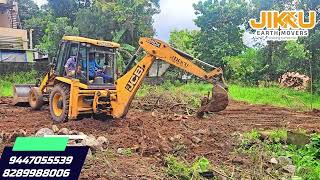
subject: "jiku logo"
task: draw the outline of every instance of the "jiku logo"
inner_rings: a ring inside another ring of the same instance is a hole
[[[263,37],[269,40],[279,41],[286,40],[295,40],[299,37],[304,36],[308,36],[309,34],[308,30],[313,29],[316,24],[316,11],[309,11],[307,18],[303,11],[284,11],[280,13],[277,11],[261,11],[260,16],[260,23],[255,19],[250,19],[249,23],[252,29],[256,30],[255,35],[259,37]]]

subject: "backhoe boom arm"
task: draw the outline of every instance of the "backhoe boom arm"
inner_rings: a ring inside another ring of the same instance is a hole
[[[222,75],[222,68],[214,68],[211,72],[207,72],[193,63],[192,64],[193,57],[183,52],[177,50],[171,47],[166,43],[156,39],[148,38],[140,38],[139,42],[140,46],[147,54],[137,65],[130,70],[124,75],[116,81],[116,96],[111,100],[112,112],[113,117],[120,118],[124,117],[127,113],[130,105],[132,101],[149,70],[152,65],[156,59],[164,61],[199,77],[211,83],[214,77],[218,77]]]

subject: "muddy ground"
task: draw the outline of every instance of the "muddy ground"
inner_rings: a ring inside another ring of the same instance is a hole
[[[280,128],[295,129],[304,129],[310,132],[320,132],[320,114],[316,112],[295,112],[287,109],[268,106],[250,105],[245,103],[232,101],[226,110],[218,113],[207,116],[203,119],[199,119],[195,117],[187,117],[183,118],[171,117],[155,112],[149,112],[133,109],[128,114],[126,119],[101,121],[92,119],[85,119],[59,124],[59,128],[66,127],[72,130],[76,130],[97,136],[104,135],[110,142],[108,149],[103,152],[95,153],[93,160],[87,162],[81,174],[81,179],[168,179],[164,172],[163,155],[167,153],[173,153],[178,154],[187,160],[191,161],[200,156],[204,156],[210,160],[212,164],[218,167],[225,167],[230,171],[239,165],[243,168],[250,167],[250,161],[246,159],[240,159],[233,153],[235,146],[233,136],[238,132],[248,131],[254,128],[260,130]],[[27,107],[14,107],[9,104],[10,99],[1,98],[0,101],[0,131],[11,133],[16,130],[21,129],[25,130],[29,135],[33,134],[41,128],[46,127],[51,128],[52,124],[47,107],[41,112],[32,111]],[[117,148],[133,148],[138,150],[131,156],[122,156],[117,154]],[[200,142],[193,140],[196,136]]]

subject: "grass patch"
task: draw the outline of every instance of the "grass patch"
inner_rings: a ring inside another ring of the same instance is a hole
[[[290,89],[275,87],[264,88],[256,87],[244,87],[237,85],[229,85],[229,94],[232,99],[239,101],[243,101],[252,104],[271,105],[273,106],[289,108],[297,110],[309,110],[312,108],[310,107],[320,109],[320,95],[311,95],[310,93],[306,92],[297,91]],[[160,86],[155,86],[145,85],[140,88],[137,94],[138,97],[142,97],[151,92],[162,92],[187,95],[193,106],[200,106],[200,98],[208,94],[212,89],[212,85],[203,83],[190,83],[186,84],[178,83],[173,84],[168,81]],[[0,77],[0,96],[12,96],[12,88],[13,84],[17,84],[36,83],[37,73],[34,71],[31,72],[23,72],[6,75]]]
[[[12,96],[13,89],[12,88],[14,84],[24,84],[35,83],[36,81],[37,74],[36,71],[33,71],[29,72],[22,72],[5,75],[0,76],[0,97],[3,96],[8,97]]]
[[[211,166],[209,160],[205,158],[199,158],[194,162],[190,165],[188,162],[180,160],[180,159],[172,155],[167,155],[165,158],[166,168],[166,172],[170,177],[174,177],[178,179],[184,180],[193,179],[201,179],[201,174],[204,173],[210,172]]]
[[[291,89],[275,87],[264,88],[256,87],[244,87],[236,85],[231,85],[229,89],[230,95],[234,100],[242,101],[254,104],[271,105],[280,107],[284,107],[299,110],[311,110],[311,103],[313,108],[320,108],[320,95],[312,95],[308,92],[296,91]]]
[[[254,162],[253,166],[259,167],[263,158],[266,162],[263,164],[271,164],[267,161],[272,157],[277,158],[281,158],[285,157],[292,161],[293,165],[295,166],[295,170],[294,174],[288,174],[284,173],[283,169],[287,164],[280,164],[274,165],[270,165],[264,170],[272,168],[272,172],[268,172],[275,177],[279,178],[290,175],[291,178],[295,176],[301,179],[320,179],[320,134],[315,134],[311,135],[310,143],[302,147],[300,147],[291,144],[287,145],[285,141],[288,135],[287,131],[283,129],[279,129],[270,131],[267,138],[258,140],[260,136],[256,134],[260,132],[254,131],[244,133],[242,137],[241,143],[237,152],[241,154],[245,154],[251,157]],[[261,177],[267,177],[267,174],[260,173]]]
[[[302,111],[311,110],[311,106],[313,108],[320,109],[320,95],[312,95],[308,92],[296,91],[291,89],[275,87],[264,88],[258,87],[244,87],[237,85],[229,85],[229,95],[233,100],[246,102],[251,104],[266,105],[270,105],[279,107],[283,107]],[[154,86],[144,85],[138,92],[137,96],[141,97],[152,91],[159,92],[168,91],[168,93],[177,93],[181,92],[186,93],[191,97],[191,96],[195,98],[196,104],[200,104],[199,98],[208,94],[209,91],[210,93],[213,85],[201,83],[192,83],[184,84],[178,83],[177,85],[167,82],[160,86]]]

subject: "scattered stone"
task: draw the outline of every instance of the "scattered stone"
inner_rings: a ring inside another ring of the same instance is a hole
[[[306,134],[294,132],[288,131],[287,143],[290,144],[297,145],[295,146],[301,147],[305,146],[305,145],[310,143],[310,139]]]
[[[26,137],[27,134],[24,130],[20,129],[18,131],[14,131],[11,135],[9,139],[11,139],[8,141],[12,142],[15,142],[16,138],[19,137]]]
[[[293,165],[287,165],[283,167],[283,170],[288,173],[293,174],[295,173],[296,167]]]
[[[95,138],[91,136],[88,136],[82,140],[81,144],[83,144],[85,146],[89,146],[92,151],[94,152],[103,150],[102,146],[101,145]]]
[[[123,155],[125,151],[125,149],[123,148],[118,148],[117,151],[117,153]]]
[[[181,141],[182,140],[184,136],[181,134],[177,134],[179,135],[176,135],[172,137],[171,137],[168,139],[172,142]]]
[[[160,150],[157,146],[153,146],[151,147],[145,148],[142,152],[142,156],[151,156],[156,154],[160,152]]]
[[[159,148],[161,152],[161,153],[166,154],[172,151],[172,149],[168,142],[166,141],[162,141],[159,146]]]
[[[290,158],[283,156],[279,156],[278,159],[278,161],[281,166],[292,165],[292,160]]]
[[[73,145],[77,144],[75,140],[69,140],[68,145]]]
[[[136,153],[137,152],[139,152],[140,148],[140,146],[138,145],[133,145],[135,146],[131,147],[131,150]]]
[[[272,158],[269,162],[269,163],[274,164],[278,164],[278,160],[276,158]]]
[[[63,128],[58,131],[58,135],[69,135],[69,129],[65,128]]]
[[[191,136],[193,137],[191,139],[193,143],[198,144],[202,142],[202,141],[199,137],[195,136]]]
[[[232,159],[232,162],[238,164],[244,164],[244,162],[242,158],[240,157],[236,157]]]
[[[170,118],[169,121],[179,121],[188,119],[188,116],[182,115],[175,115],[174,118]]]
[[[196,131],[192,134],[197,135],[202,135],[209,134],[209,131],[206,129],[200,129]]]
[[[102,136],[101,136],[97,138],[97,141],[102,145],[108,145],[109,143],[108,139],[106,137]]]
[[[69,135],[79,135],[79,131],[74,130],[70,130],[72,131],[69,131]]]
[[[56,133],[60,130],[59,129],[56,125],[52,125],[52,129],[54,133]]]
[[[48,128],[43,128],[38,131],[37,132],[35,135],[37,137],[42,137],[46,135],[54,135],[54,134],[53,130],[52,130]]]
[[[151,113],[152,117],[157,117],[157,115],[155,111],[154,111]]]

